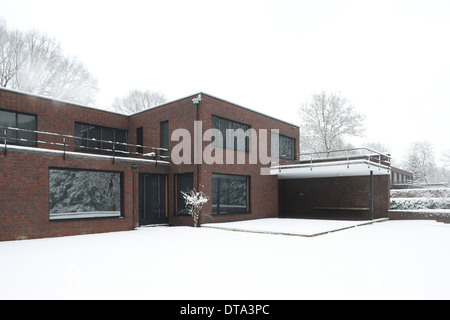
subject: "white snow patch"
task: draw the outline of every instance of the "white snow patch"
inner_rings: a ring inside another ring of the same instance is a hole
[[[332,232],[382,221],[385,219],[370,221],[351,221],[339,220],[297,219],[288,219],[268,218],[266,219],[250,220],[244,221],[221,223],[204,224],[201,226],[205,227],[216,228],[228,230],[253,232],[290,235],[307,236],[312,236]]]
[[[255,299],[450,299],[450,249],[450,225],[422,220],[418,221],[389,221],[346,230],[317,237],[298,237],[226,231],[208,228],[172,227],[143,228],[133,231],[35,240],[0,242],[0,299]]]

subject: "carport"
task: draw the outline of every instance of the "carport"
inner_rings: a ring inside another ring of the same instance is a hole
[[[277,175],[279,180],[279,217],[290,218],[356,220],[371,220],[387,217],[390,203],[390,156],[367,148],[360,148],[332,151],[325,153],[316,153],[300,154],[300,160],[295,164],[284,164],[272,165],[270,171],[271,175]]]

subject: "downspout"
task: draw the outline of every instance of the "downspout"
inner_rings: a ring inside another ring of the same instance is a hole
[[[373,171],[370,171],[370,220],[373,220],[374,218],[374,186]]]
[[[137,166],[136,164],[132,164],[131,167],[133,177],[132,181],[133,187],[132,185],[133,211],[132,216],[133,216],[132,220],[133,226],[132,225],[133,231],[136,227],[136,194],[135,190],[136,186],[136,176]]]
[[[195,98],[192,100],[194,105],[196,106],[196,112],[195,121],[198,122],[199,120],[199,109],[200,101],[202,100],[201,95],[200,93],[197,98]],[[196,168],[196,190],[198,191],[200,190],[199,175],[200,163],[199,159],[197,159]],[[197,154],[197,158],[198,156],[198,150],[193,151]],[[197,148],[202,148],[202,145],[198,146],[197,144]],[[194,137],[195,140],[198,137]],[[195,129],[195,124],[194,126],[194,131]],[[202,134],[202,132],[199,133]],[[202,139],[199,140],[202,141]],[[195,160],[195,155],[194,158]]]

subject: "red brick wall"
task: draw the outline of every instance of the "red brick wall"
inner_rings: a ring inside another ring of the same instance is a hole
[[[131,162],[125,161],[116,161],[114,165],[110,160],[98,159],[68,155],[64,161],[62,155],[56,155],[52,153],[30,152],[17,151],[10,149],[6,156],[0,153],[0,240],[8,240],[63,236],[129,230],[133,230],[133,174],[131,170]],[[49,221],[49,171],[51,167],[123,172],[123,218],[100,218],[73,220]],[[135,184],[136,205],[137,215],[134,219],[135,224],[138,220],[137,196],[138,192],[138,172],[168,173],[168,166],[156,166],[139,163],[136,175]]]

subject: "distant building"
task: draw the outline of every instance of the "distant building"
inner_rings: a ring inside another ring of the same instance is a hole
[[[414,174],[411,172],[406,170],[391,166],[391,188],[399,188],[406,187],[412,185],[412,184],[414,180]]]

